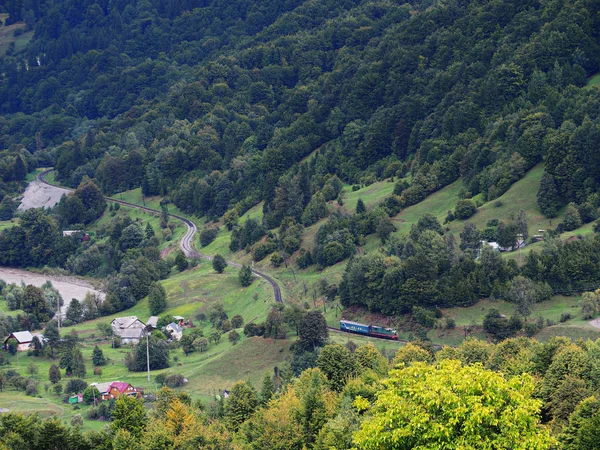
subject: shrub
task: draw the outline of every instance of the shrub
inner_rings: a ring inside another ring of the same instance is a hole
[[[445,320],[445,328],[448,329],[454,329],[456,328],[456,324],[455,319],[450,317],[446,317]]]
[[[253,259],[258,262],[262,260],[271,253],[276,250],[276,245],[271,242],[262,242],[255,245],[252,250]]]
[[[249,337],[256,336],[260,336],[264,335],[265,331],[265,327],[264,323],[262,324],[257,324],[253,322],[249,322],[251,323],[246,324],[243,331],[245,336]]]
[[[230,342],[235,346],[240,339],[240,337],[239,333],[236,332],[238,331],[233,330],[228,334],[228,338]]]
[[[166,377],[164,383],[167,386],[171,388],[175,388],[183,386],[185,382],[185,378],[180,374],[171,374]]]
[[[25,391],[28,396],[34,396],[38,395],[38,384],[37,380],[29,379],[26,384]]]
[[[563,323],[571,319],[572,319],[572,317],[571,313],[567,312],[565,312],[561,314],[560,318],[560,322]]]
[[[74,394],[81,393],[88,387],[87,383],[83,380],[79,378],[74,378],[67,381],[64,391],[67,394]]]
[[[164,386],[165,384],[166,377],[170,374],[166,373],[160,373],[155,376],[155,383],[159,385],[160,386]]]
[[[72,417],[71,421],[71,425],[75,427],[84,425],[83,424],[83,419],[81,414],[76,414]]]
[[[474,215],[476,211],[476,207],[474,202],[470,199],[465,199],[463,200],[459,200],[456,205],[454,213],[455,217],[458,219],[464,220],[469,218]]]
[[[427,310],[423,308],[417,307],[413,307],[413,317],[418,323],[424,327],[430,328],[435,325],[435,315],[433,311]]]
[[[237,314],[238,315],[233,316],[231,320],[231,326],[234,328],[240,328],[244,323],[243,317],[241,315]]]
[[[219,228],[217,227],[213,227],[215,228],[204,228],[200,233],[199,237],[201,246],[205,247],[207,246],[214,241],[218,234]]]
[[[273,267],[279,267],[283,264],[284,260],[284,258],[277,252],[275,252],[271,255],[270,260],[270,261]]]

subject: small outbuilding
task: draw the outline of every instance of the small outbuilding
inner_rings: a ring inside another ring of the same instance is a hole
[[[153,330],[157,328],[157,326],[159,318],[158,316],[152,316],[147,320],[146,325],[146,326],[149,330]]]
[[[170,322],[165,328],[168,332],[170,332],[172,337],[175,339],[179,341],[182,337],[183,333],[183,330],[181,326],[174,322]]]
[[[17,332],[12,332],[4,341],[3,346],[4,350],[8,350],[8,341],[14,338],[17,342],[17,351],[21,352],[26,351],[30,349],[30,345],[33,339],[33,335],[28,331],[21,331]]]

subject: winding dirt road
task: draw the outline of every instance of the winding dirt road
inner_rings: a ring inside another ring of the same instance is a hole
[[[197,231],[197,227],[193,222],[186,218],[176,214],[170,214],[168,215],[182,222],[187,226],[187,230],[180,242],[180,247],[187,258],[198,258],[211,261],[213,257],[199,252],[194,248],[193,241],[194,236]],[[282,295],[280,287],[274,279],[266,274],[255,269],[251,269],[255,276],[263,279],[269,283],[273,290],[275,302],[282,303]],[[107,201],[138,209],[143,210],[152,214],[156,214],[160,215],[161,211],[131,203],[110,197],[104,197]],[[73,191],[75,189],[66,188],[50,183],[43,178],[54,169],[49,169],[42,172],[38,175],[38,181],[49,186]],[[229,261],[226,262],[230,267],[241,268],[241,264]]]

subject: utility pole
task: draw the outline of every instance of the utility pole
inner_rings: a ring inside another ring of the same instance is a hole
[[[147,374],[148,382],[150,382],[150,371],[149,352],[149,333],[146,327],[145,330],[146,336],[147,350]]]
[[[60,337],[60,317],[61,313],[60,308],[60,302],[61,296],[59,295],[57,295],[57,311],[58,309],[57,318],[57,323],[59,335]]]
[[[521,252],[521,248],[524,236],[522,233],[518,233],[520,234],[517,234],[517,243],[519,250],[519,264],[522,265],[522,259]]]

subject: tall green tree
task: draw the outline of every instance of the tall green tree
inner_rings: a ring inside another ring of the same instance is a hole
[[[245,265],[243,265],[239,272],[238,276],[240,283],[243,287],[247,287],[251,285],[254,279],[254,276],[249,266]]]
[[[253,386],[245,382],[240,381],[235,384],[231,390],[228,398],[225,403],[225,421],[232,430],[237,430],[242,423],[248,419],[257,408],[259,403],[257,394]]]
[[[100,366],[106,364],[106,360],[103,353],[101,349],[96,345],[93,350],[92,357],[92,362],[94,366]]]
[[[315,348],[323,345],[328,337],[327,323],[320,311],[309,311],[301,320],[298,328],[299,334],[298,332],[299,343],[302,347],[310,351],[314,350]]]
[[[116,400],[114,408],[111,413],[112,421],[110,425],[110,429],[115,432],[122,430],[127,431],[137,438],[141,437],[144,430],[146,428],[147,418],[146,410],[143,406],[143,402],[133,397],[122,395]]]
[[[165,308],[167,304],[167,297],[166,292],[163,286],[158,282],[153,282],[150,287],[149,298],[149,306],[151,315],[157,315],[161,313]]]
[[[537,202],[543,214],[547,217],[551,218],[556,217],[561,206],[561,202],[554,178],[551,174],[544,172],[541,179],[537,195]]]

